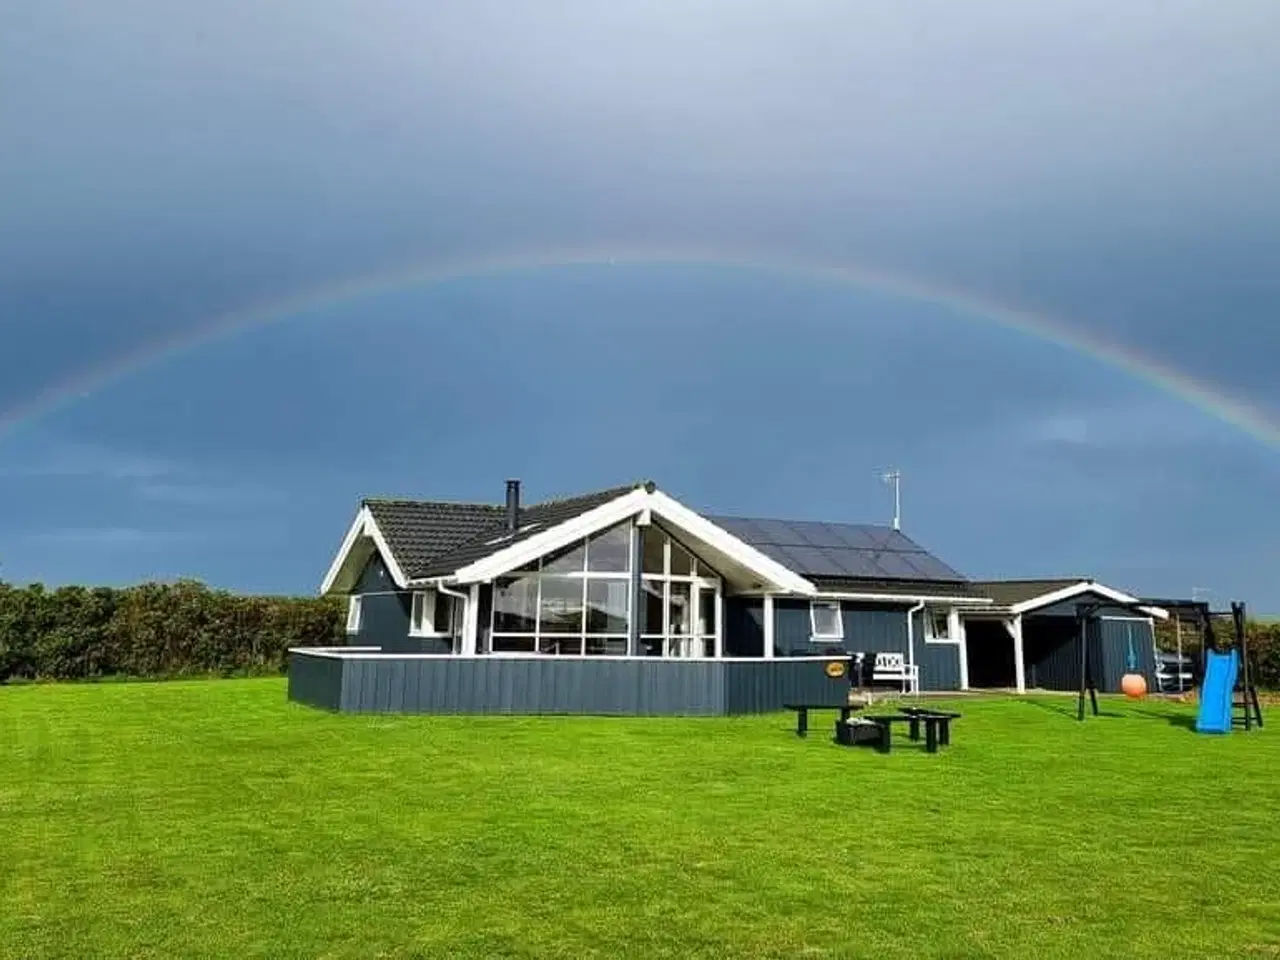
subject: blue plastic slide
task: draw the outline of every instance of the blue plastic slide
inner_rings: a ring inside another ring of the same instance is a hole
[[[1212,652],[1208,654],[1204,679],[1201,690],[1199,715],[1196,730],[1202,733],[1230,733],[1232,729],[1232,714],[1233,694],[1239,667],[1238,652],[1233,648],[1229,653],[1223,654]]]

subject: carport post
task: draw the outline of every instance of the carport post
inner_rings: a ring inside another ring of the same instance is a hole
[[[1023,695],[1026,691],[1025,662],[1024,651],[1023,622],[1022,615],[1018,614],[1014,620],[1012,633],[1014,648],[1016,692]]]

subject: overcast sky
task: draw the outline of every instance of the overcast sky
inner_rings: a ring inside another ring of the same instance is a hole
[[[888,516],[877,468],[903,467],[908,533],[974,576],[1090,573],[1138,591],[1185,594],[1200,586],[1280,612],[1280,453],[1223,421],[1105,364],[940,305],[800,276],[716,264],[607,262],[613,251],[866,266],[1045,312],[1178,370],[1280,422],[1280,5],[1267,2],[726,2],[436,3],[312,0],[206,3],[14,1],[0,11],[0,411],[8,411],[232,310],[412,264],[547,260],[555,250],[597,251],[602,264],[477,273],[367,296],[235,334],[130,375],[0,436],[0,576],[14,580],[119,582],[190,574],[237,590],[313,591],[360,497],[372,493],[500,499],[505,476],[524,476],[534,497],[649,476],[696,508],[869,521]]]

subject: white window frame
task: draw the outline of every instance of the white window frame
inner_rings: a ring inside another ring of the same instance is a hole
[[[655,529],[664,536],[662,572],[644,572],[642,560],[641,582],[662,587],[662,629],[658,631],[644,631],[639,635],[644,646],[661,645],[661,659],[714,659],[722,654],[723,646],[723,582],[719,575],[700,560],[697,555],[682,544],[675,535],[660,525],[652,523],[643,528],[646,532]],[[669,632],[672,606],[672,587],[676,582],[690,585],[689,616],[693,630],[685,635]],[[712,599],[715,633],[707,634],[699,630],[702,618],[702,589],[715,592]],[[672,573],[672,554],[675,546],[688,555],[690,559],[690,572],[685,574]],[[712,654],[704,654],[709,643]]]
[[[811,600],[809,609],[811,632],[810,637],[811,641],[820,641],[824,642],[835,640],[843,641],[844,637],[842,603],[838,600]],[[834,608],[836,623],[836,632],[832,633],[819,632],[816,614],[820,607],[829,609]]]
[[[359,634],[362,624],[362,596],[358,594],[354,594],[349,597],[346,624],[346,633],[349,635]]]
[[[423,591],[413,591],[411,602],[409,636],[414,637],[435,637],[450,636],[448,632],[442,633],[435,630],[435,623],[436,607],[439,600],[439,594],[435,590]]]
[[[960,644],[959,614],[957,609],[953,608],[926,607],[923,614],[924,634],[924,640],[926,644],[947,644],[956,645]],[[947,635],[938,635],[935,630],[935,618],[942,613],[946,613],[947,625]]]
[[[571,549],[579,545],[583,547],[583,569],[548,573],[544,571],[545,557],[540,557],[528,565],[532,570],[513,571],[500,579],[532,579],[536,584],[534,631],[506,632],[496,630],[498,611],[496,599],[491,603],[489,640],[490,654],[499,657],[535,657],[590,656],[625,657],[626,653],[606,654],[586,654],[587,645],[592,640],[626,644],[630,632],[616,633],[600,633],[585,630],[588,611],[589,585],[592,581],[630,582],[631,573],[627,571],[613,571],[591,570],[589,541],[611,529],[607,528],[566,546]],[[551,633],[542,631],[542,590],[544,578],[578,580],[581,585],[581,599],[583,614],[582,630],[576,633]],[[544,641],[578,642],[578,653],[543,653],[540,648]],[[637,535],[635,525],[628,524],[628,566],[634,556],[634,539]],[[516,650],[494,650],[494,644],[519,644],[530,649]],[[629,589],[627,595],[628,619],[637,615]]]

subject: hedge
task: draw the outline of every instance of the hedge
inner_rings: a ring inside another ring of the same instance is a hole
[[[108,677],[161,678],[189,676],[278,674],[284,670],[289,647],[337,645],[345,641],[342,606],[331,599],[238,596],[190,580],[169,584],[145,584],[125,589],[71,586],[50,590],[38,584],[20,588],[0,582],[0,683],[16,679],[61,680]]]
[[[1246,637],[1257,666],[1256,684],[1270,690],[1280,690],[1280,622],[1270,621],[1249,621],[1246,625]],[[1172,621],[1162,622],[1157,621],[1157,640],[1162,649],[1173,650],[1175,645],[1175,628]],[[1199,632],[1193,627],[1184,626],[1184,649],[1198,655],[1200,648]],[[1215,623],[1215,632],[1220,643],[1230,643],[1233,638],[1233,628],[1229,620],[1222,620]]]

